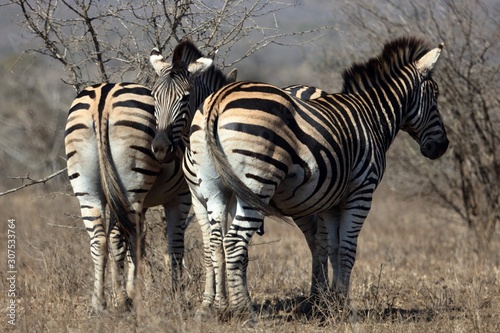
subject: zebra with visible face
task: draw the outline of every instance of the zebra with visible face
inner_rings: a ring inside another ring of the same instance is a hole
[[[300,226],[323,218],[328,232],[328,253],[334,272],[333,287],[340,295],[347,296],[352,268],[355,260],[358,235],[371,206],[373,194],[383,175],[386,164],[386,152],[400,129],[409,133],[420,145],[422,155],[432,159],[441,157],[449,147],[446,132],[437,107],[438,87],[430,75],[444,45],[432,49],[419,38],[401,38],[386,44],[381,55],[362,64],[355,65],[343,73],[344,86],[341,94],[327,94],[308,101],[295,98],[279,88],[263,83],[241,82],[228,85],[206,99],[203,107],[196,112],[191,125],[190,148],[186,152],[183,165],[193,197],[193,208],[199,221],[204,221],[210,227],[204,239],[209,242],[214,262],[226,267],[231,308],[240,311],[250,311],[250,300],[246,280],[246,272],[248,261],[248,244],[253,234],[262,224],[264,215],[289,216]],[[226,229],[227,205],[232,195],[236,195],[236,213],[230,227]],[[215,299],[205,296],[201,308],[209,308]],[[224,286],[220,286],[216,300],[224,297]],[[223,269],[215,272],[215,280],[222,280]]]
[[[135,249],[135,235],[141,233],[145,212],[148,207],[163,205],[167,222],[168,251],[172,270],[172,288],[178,290],[184,251],[184,233],[191,204],[191,196],[183,175],[181,165],[183,149],[172,150],[162,164],[150,150],[156,133],[155,108],[151,90],[141,85],[130,83],[94,85],[83,90],[72,103],[68,116],[65,135],[65,143],[69,176],[74,192],[80,203],[82,217],[90,237],[91,254],[94,264],[94,289],[92,299],[92,310],[98,313],[106,307],[104,292],[104,274],[108,251],[108,246],[112,256],[111,269],[116,307],[125,310],[135,295],[135,260],[129,260],[128,276],[125,290],[122,273],[128,245]],[[174,63],[170,66],[171,72],[192,65],[190,75],[198,78],[189,87],[190,94],[185,100],[197,106],[191,99],[198,99],[209,91],[214,91],[227,81],[219,69],[211,68],[211,59],[205,58],[191,42],[181,42],[173,52]],[[152,50],[151,63],[165,62],[157,50]],[[110,224],[105,231],[105,208],[108,204],[110,212]],[[136,256],[136,250],[131,250],[131,257]],[[235,80],[234,73],[230,80]],[[174,107],[181,107],[178,102]]]

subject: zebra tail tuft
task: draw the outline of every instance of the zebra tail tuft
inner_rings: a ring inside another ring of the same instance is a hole
[[[109,141],[108,118],[104,117],[96,122],[97,126],[96,130],[98,138],[98,149],[101,185],[108,205],[110,210],[110,220],[107,234],[107,238],[117,222],[118,228],[128,244],[134,264],[136,264],[137,235],[135,222],[130,219],[130,215],[133,209],[128,197],[125,189],[116,169],[110,150]]]
[[[249,188],[243,182],[234,172],[226,157],[226,156],[216,138],[217,125],[219,114],[219,106],[212,105],[209,113],[206,118],[205,134],[208,153],[215,166],[217,172],[220,176],[225,186],[236,194],[240,198],[247,203],[266,216],[274,216],[289,223],[281,211],[274,207],[264,202]]]

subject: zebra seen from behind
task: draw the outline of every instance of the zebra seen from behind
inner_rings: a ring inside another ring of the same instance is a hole
[[[186,152],[183,165],[193,197],[193,207],[198,220],[205,221],[210,226],[208,239],[214,261],[218,265],[226,265],[231,309],[238,311],[251,311],[246,275],[248,260],[248,243],[263,221],[264,215],[291,216],[299,226],[323,218],[328,232],[328,255],[334,271],[332,287],[341,295],[347,298],[351,272],[355,260],[358,235],[371,206],[373,194],[383,175],[386,164],[386,152],[400,129],[409,133],[419,144],[422,155],[431,159],[439,158],[447,151],[448,141],[443,123],[438,110],[438,87],[431,75],[444,44],[433,49],[420,39],[409,37],[397,39],[386,44],[381,55],[361,64],[355,64],[343,73],[343,93],[326,95],[310,100],[301,100],[272,85],[252,82],[239,82],[228,85],[206,99],[203,107],[196,112],[191,125],[190,148]],[[236,197],[236,213],[230,227],[226,230],[227,204],[234,193]],[[210,307],[213,299],[204,298],[201,309]],[[223,298],[225,291],[222,286],[215,299]],[[225,274],[220,269],[215,275]]]
[[[136,242],[135,235],[141,235],[146,208],[163,204],[167,223],[168,250],[172,275],[172,286],[174,290],[179,288],[184,250],[184,233],[191,204],[191,196],[183,175],[181,164],[183,153],[182,149],[175,149],[163,163],[158,162],[151,149],[156,132],[155,108],[151,90],[141,85],[130,83],[112,83],[87,87],[78,95],[70,107],[65,134],[65,144],[69,177],[74,192],[80,203],[81,214],[90,238],[91,255],[94,263],[94,287],[92,299],[92,310],[97,313],[107,308],[104,293],[104,275],[109,247],[112,256],[111,270],[115,306],[122,310],[128,309],[135,294],[135,260],[129,260],[126,288],[123,279],[124,260],[129,246],[133,249]],[[197,85],[203,85],[203,91],[214,85],[213,91],[219,87],[219,82],[209,75],[198,75],[210,67],[212,59],[204,57],[191,42],[181,42],[174,50],[173,57],[183,64],[197,63],[190,74],[202,78],[189,87],[192,96],[198,96]],[[106,205],[110,212],[110,223],[106,231],[105,220]],[[218,69],[211,69],[215,76],[222,75]],[[158,58],[158,50],[152,50],[153,59]],[[136,250],[131,250],[129,259],[136,255]],[[174,71],[177,65],[172,65]]]

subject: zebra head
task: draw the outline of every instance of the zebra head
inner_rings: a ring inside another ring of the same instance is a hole
[[[417,83],[418,88],[415,97],[413,106],[402,126],[403,130],[409,133],[412,138],[420,145],[420,150],[422,155],[431,159],[436,159],[442,156],[447,150],[449,143],[444,125],[438,109],[438,99],[439,91],[437,83],[431,77],[431,72],[435,65],[444,45],[443,43],[436,48],[428,52],[414,63],[418,78]]]
[[[208,70],[213,64],[213,59],[203,56],[191,42],[186,41],[179,44],[174,50],[172,63],[166,62],[157,48],[153,49],[150,56],[150,61],[158,76],[151,92],[155,100],[155,114],[157,125],[157,131],[152,143],[153,152],[159,161],[167,161],[185,136],[190,124],[191,114],[197,107],[197,101],[196,90],[199,84],[197,78],[202,73]]]

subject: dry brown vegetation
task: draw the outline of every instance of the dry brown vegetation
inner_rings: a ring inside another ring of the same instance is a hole
[[[17,319],[15,330],[21,332],[233,332],[247,331],[270,332],[414,332],[498,332],[500,328],[500,238],[498,231],[493,237],[491,255],[479,260],[469,230],[445,210],[434,204],[432,198],[417,197],[404,200],[404,193],[394,192],[384,184],[376,195],[373,209],[360,235],[357,260],[353,273],[350,312],[331,311],[322,318],[308,318],[296,310],[309,291],[310,259],[305,240],[297,228],[274,221],[266,223],[266,235],[254,238],[250,248],[249,287],[256,307],[261,311],[256,329],[241,328],[240,320],[220,321],[216,319],[201,323],[193,321],[194,311],[201,301],[204,273],[201,258],[201,240],[197,223],[193,221],[187,232],[186,247],[185,293],[175,296],[170,289],[169,269],[165,265],[166,241],[159,211],[150,212],[147,221],[147,250],[141,279],[142,301],[137,306],[137,313],[119,314],[112,308],[101,316],[90,316],[92,269],[88,246],[88,237],[79,218],[77,199],[68,195],[70,189],[63,183],[60,189],[28,190],[3,198],[2,211],[4,219],[15,218],[17,222]],[[13,327],[7,323],[5,306],[2,306],[0,331],[12,331]],[[6,223],[0,223],[2,254],[6,243]],[[1,278],[2,290],[7,290],[6,276],[2,269]],[[6,304],[6,293],[1,292],[2,304]],[[0,264],[6,268],[6,257],[2,256]],[[109,305],[111,286],[107,285]]]

